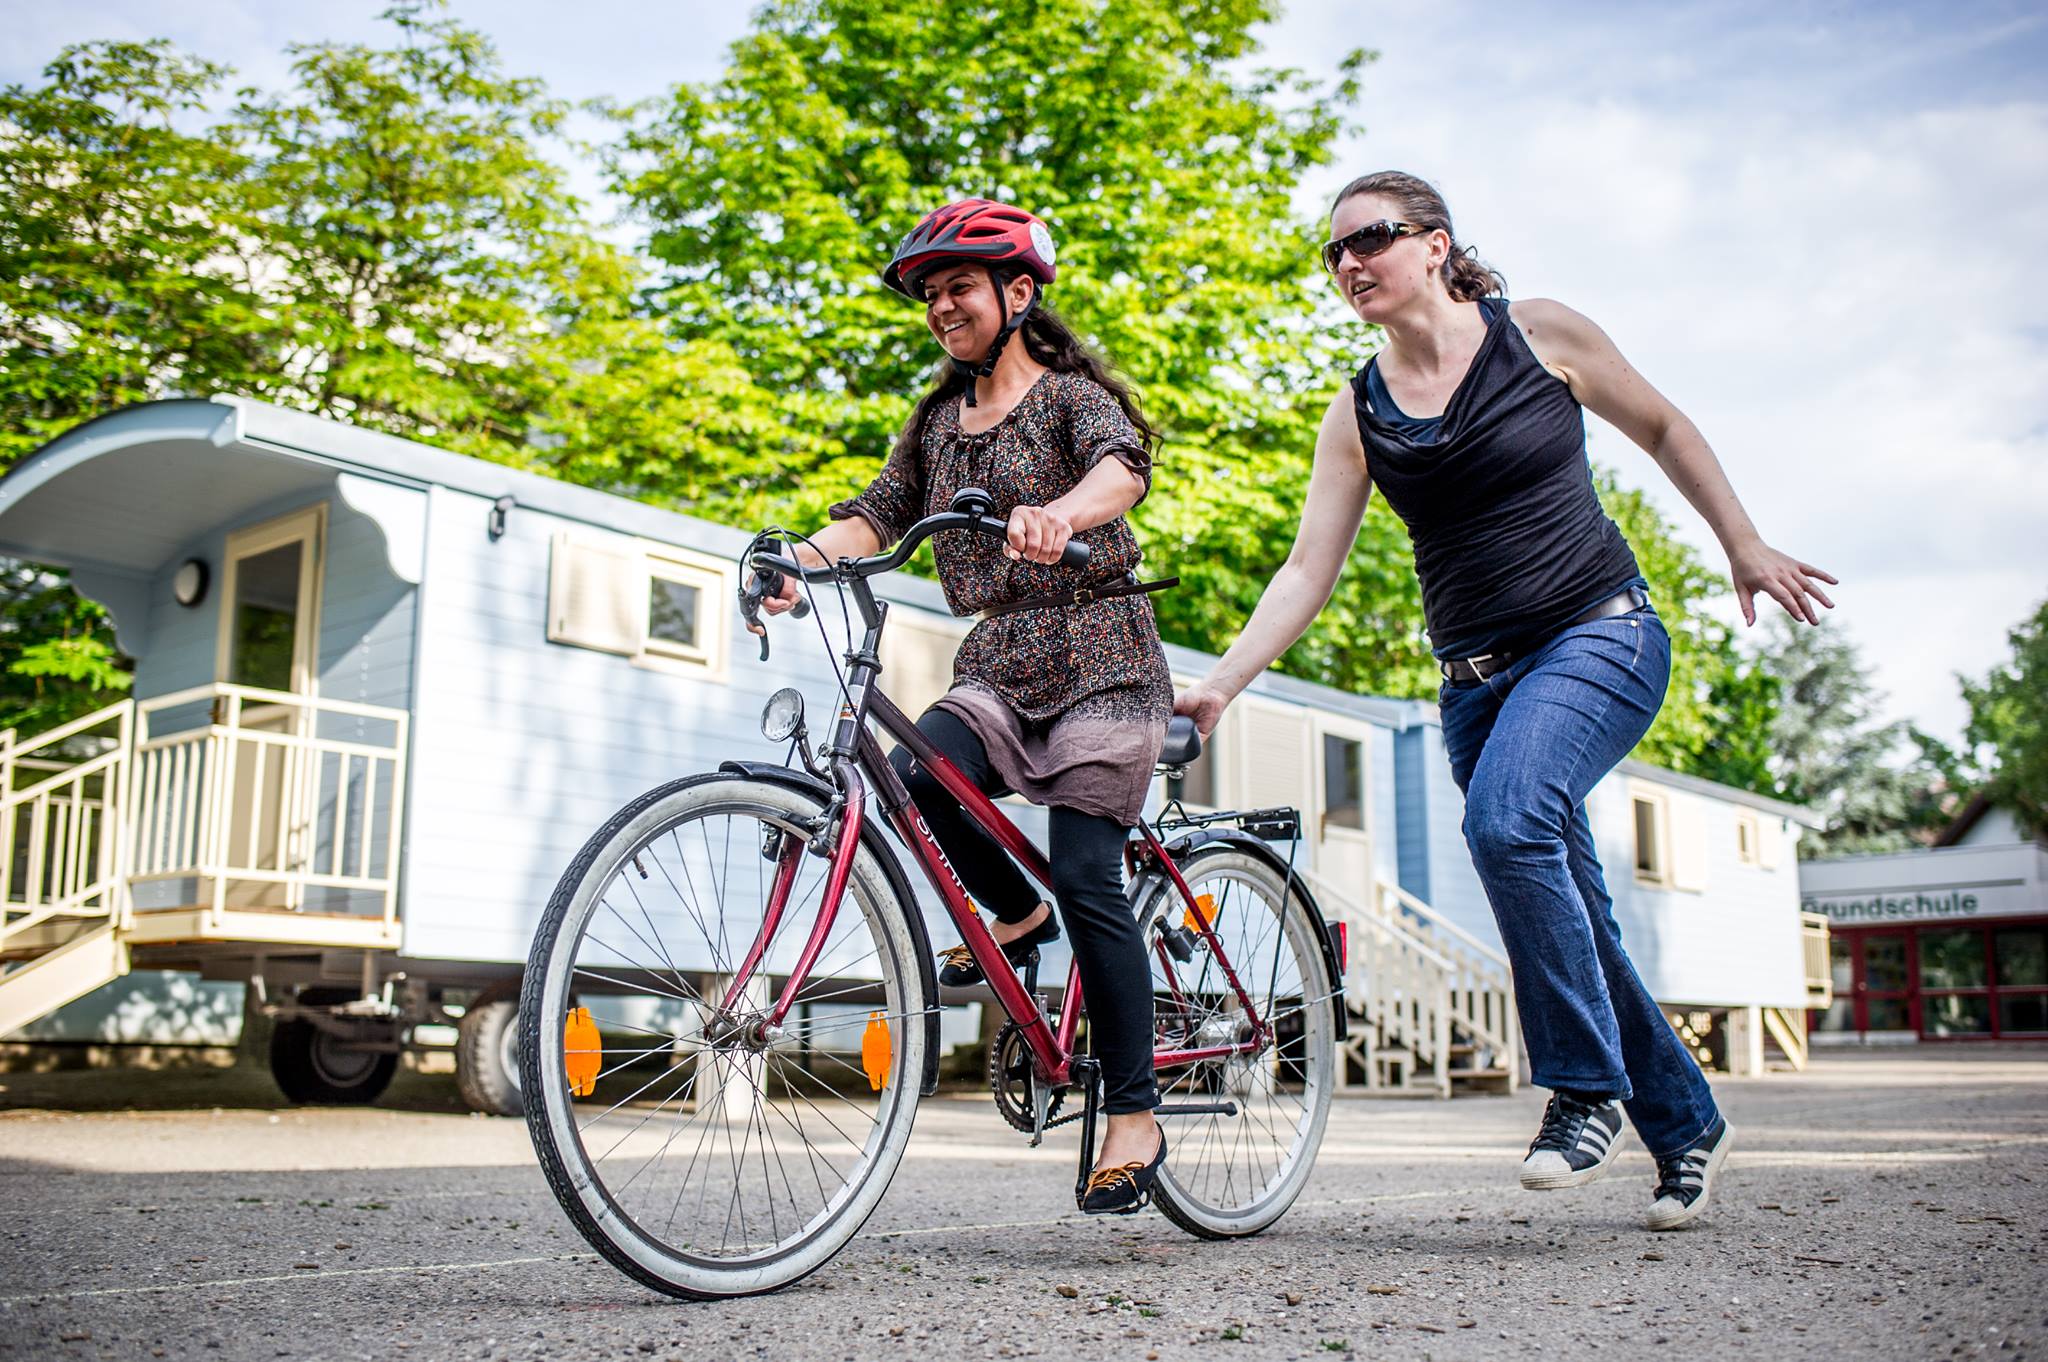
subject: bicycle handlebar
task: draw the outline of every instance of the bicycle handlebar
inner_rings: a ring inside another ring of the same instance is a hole
[[[788,556],[757,551],[751,559],[758,567],[811,581],[826,581],[840,575],[863,578],[895,570],[909,560],[928,537],[946,530],[967,530],[998,538],[1007,538],[1006,523],[986,515],[949,511],[937,513],[913,524],[892,551],[863,558],[850,558],[816,567],[804,567]],[[1061,565],[1078,568],[1086,566],[1091,554],[1087,543],[1071,538],[1061,553]]]
[[[803,566],[791,556],[756,550],[746,558],[754,573],[739,593],[741,613],[750,626],[761,625],[759,607],[763,598],[780,593],[785,576],[809,582],[843,579],[861,579],[895,570],[909,560],[926,539],[943,530],[965,530],[1007,540],[1007,523],[979,510],[939,512],[913,524],[892,551],[863,558],[846,558],[816,567]],[[1075,568],[1085,567],[1091,557],[1088,543],[1071,538],[1061,551],[1060,564]],[[764,629],[760,632],[762,661],[768,657],[768,640]],[[800,619],[809,609],[801,600],[791,614]]]

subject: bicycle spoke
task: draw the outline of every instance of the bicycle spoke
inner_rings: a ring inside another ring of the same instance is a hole
[[[859,1060],[864,1031],[878,1022],[889,1028],[898,1065],[922,1053],[915,961],[904,960],[900,924],[892,937],[882,929],[888,914],[916,910],[880,893],[873,869],[856,874],[807,974],[790,986],[775,981],[814,929],[832,866],[804,862],[782,887],[785,897],[773,934],[764,929],[777,879],[776,836],[797,836],[790,814],[701,798],[702,811],[662,821],[602,857],[613,873],[591,889],[580,918],[557,929],[558,948],[568,953],[561,972],[592,1012],[601,1037],[580,1047],[578,1059],[597,1053],[595,1114],[563,1107],[586,1197],[603,1195],[602,1233],[716,1270],[816,1250],[818,1227],[858,1201],[862,1217],[902,1149],[901,1122],[918,1094],[898,1080],[874,1089]],[[554,1076],[541,1098],[563,1104],[564,1032],[538,1037]],[[773,1031],[764,1026],[775,994],[786,991],[800,1012]],[[733,979],[741,958],[757,962],[748,980]]]

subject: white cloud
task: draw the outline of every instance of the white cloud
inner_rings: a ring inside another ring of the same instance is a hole
[[[2048,593],[2048,341],[2033,276],[2048,204],[2048,103],[2037,98],[1914,100],[1883,81],[1898,71],[1874,33],[1824,29],[1660,50],[1672,35],[1631,26],[1490,25],[1511,11],[1454,6],[1375,10],[1368,41],[1384,54],[1366,76],[1365,135],[1345,147],[1320,192],[1363,170],[1394,166],[1421,173],[1444,189],[1463,236],[1506,273],[1516,296],[1556,296],[1600,322],[1639,368],[1702,427],[1767,540],[1843,577],[1834,624],[1853,634],[1899,715],[1952,738],[1965,718],[1952,673],[1981,671],[2006,654],[2005,633]],[[1711,535],[1645,456],[1596,421],[1593,453],[1654,494],[1684,533],[1719,562]],[[1275,35],[1279,59],[1327,63],[1338,17],[1312,5]],[[1939,62],[1983,51],[1989,38],[1960,32],[1913,56],[1914,75],[1942,84]]]
[[[1362,8],[1352,0],[1297,0],[1269,34],[1267,60],[1323,72],[1350,46],[1376,46],[1384,56],[1365,73],[1364,134],[1313,189],[1325,195],[1353,172],[1392,165],[1424,173],[1444,188],[1464,234],[1505,271],[1517,296],[1556,296],[1590,315],[1705,430],[1766,537],[1844,577],[1835,624],[1854,634],[1899,714],[1952,736],[1964,717],[1951,673],[1981,671],[2005,654],[2005,633],[2048,592],[2048,325],[2040,316],[2037,256],[2048,211],[2048,104],[2037,92],[2048,20],[2025,0],[1855,6],[1763,0],[1647,5],[1508,6],[1464,0]],[[716,72],[747,18],[741,5],[643,6],[588,0],[571,17],[533,0],[458,0],[453,13],[492,34],[513,71],[542,75],[559,96],[639,98]],[[87,6],[12,5],[0,79],[28,79],[65,41],[164,34],[267,85],[282,79],[287,41],[371,38],[385,0],[330,4],[195,0],[169,8],[140,0],[96,0]],[[1625,440],[1595,424],[1594,453],[1656,495],[1685,533],[1712,553],[1706,528]],[[592,167],[571,164],[577,189],[596,189]]]

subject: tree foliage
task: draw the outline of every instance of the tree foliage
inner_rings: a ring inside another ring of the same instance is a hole
[[[769,0],[719,79],[622,111],[606,166],[646,232],[646,256],[612,245],[590,223],[549,151],[565,112],[538,81],[506,72],[487,37],[442,16],[433,0],[388,10],[389,42],[299,45],[284,87],[224,94],[228,71],[159,43],[98,43],[64,50],[37,84],[0,90],[0,467],[67,427],[125,403],[178,394],[248,395],[740,524],[808,524],[870,477],[939,358],[916,309],[879,285],[891,244],[935,203],[976,192],[1027,202],[1051,222],[1062,247],[1054,302],[1077,330],[1124,368],[1165,439],[1155,491],[1136,515],[1153,567],[1186,583],[1156,600],[1167,637],[1214,652],[1227,646],[1290,547],[1322,407],[1376,339],[1332,303],[1313,259],[1322,224],[1297,213],[1298,187],[1348,129],[1366,53],[1350,53],[1332,86],[1258,66],[1254,27],[1274,15],[1272,0],[992,0],[982,5]],[[1603,495],[1639,554],[1675,640],[1672,694],[1639,754],[1679,770],[1775,791],[1768,755],[1780,688],[1698,604],[1726,587],[1641,497],[1603,482]],[[1424,697],[1435,693],[1407,533],[1375,498],[1332,603],[1280,668],[1351,691]],[[6,674],[40,705],[71,692],[111,699],[120,663],[98,611],[29,604],[55,579],[29,571]]]
[[[738,478],[682,477],[665,488],[674,498],[741,523],[816,523],[826,505],[867,483],[939,359],[918,310],[881,286],[877,275],[895,241],[935,205],[974,193],[1026,204],[1049,222],[1060,245],[1060,277],[1049,296],[1064,318],[1128,374],[1165,441],[1154,492],[1135,517],[1155,570],[1178,572],[1186,585],[1156,602],[1168,638],[1213,650],[1224,647],[1285,555],[1303,497],[1317,419],[1345,369],[1348,339],[1318,326],[1313,224],[1295,210],[1297,186],[1347,126],[1363,52],[1348,56],[1332,89],[1288,71],[1253,70],[1253,26],[1274,14],[1266,0],[1089,0],[877,7],[841,0],[772,0],[736,47],[725,76],[640,113],[612,158],[617,185],[651,227],[650,248],[665,266],[652,304],[679,338],[725,344],[771,403],[780,433]],[[1371,514],[1336,603],[1282,666],[1295,673],[1358,689],[1415,694],[1427,684],[1418,597],[1400,528],[1381,506]]]
[[[67,49],[47,67],[44,87],[0,89],[0,409],[0,467],[65,429],[115,407],[184,391],[245,388],[261,374],[263,309],[243,247],[241,206],[221,189],[238,183],[249,168],[232,135],[218,129],[194,136],[177,127],[218,86],[224,70],[156,43],[104,43]]]
[[[1979,682],[1959,677],[1970,716],[1965,738],[1985,755],[1985,792],[1996,802],[2012,809],[2035,836],[2048,836],[2048,600],[2031,615],[2008,633],[2012,659],[1994,668]]]
[[[1845,854],[1903,850],[1928,843],[1953,811],[1963,773],[1947,747],[1906,722],[1881,723],[1875,718],[1882,700],[1852,642],[1837,629],[1796,625],[1774,616],[1760,652],[1760,662],[1781,688],[1782,699],[1771,727],[1771,771],[1785,798],[1820,809],[1828,820],[1822,833],[1806,833],[1802,844],[1809,854]]]

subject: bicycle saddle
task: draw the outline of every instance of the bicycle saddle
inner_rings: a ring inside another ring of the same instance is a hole
[[[1164,767],[1184,767],[1198,758],[1202,750],[1202,740],[1193,718],[1185,715],[1176,715],[1171,717],[1167,726],[1164,744],[1157,764]]]

